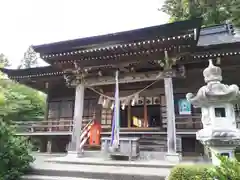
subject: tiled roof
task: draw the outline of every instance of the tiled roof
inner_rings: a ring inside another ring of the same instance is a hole
[[[204,28],[201,29],[198,44],[198,46],[206,46],[223,44],[227,44],[231,43],[240,42],[240,36],[236,35],[234,32],[234,28],[232,25],[226,24],[220,24],[222,25],[218,25]]]

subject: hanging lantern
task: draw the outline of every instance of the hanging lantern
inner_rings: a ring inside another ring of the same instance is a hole
[[[100,95],[99,99],[98,100],[98,104],[99,104],[103,105],[104,101],[104,97]]]
[[[113,110],[114,108],[114,102],[112,103],[110,108]]]
[[[125,109],[125,105],[124,102],[121,106],[121,109],[124,110]]]
[[[135,100],[134,98],[131,102],[131,106],[134,106],[135,104]]]
[[[102,104],[103,107],[107,106],[106,105],[106,99],[104,97]]]

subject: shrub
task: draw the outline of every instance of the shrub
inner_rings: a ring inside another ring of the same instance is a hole
[[[218,156],[218,157],[220,160],[221,161],[220,166],[214,167],[209,170],[211,179],[224,180],[239,180],[240,178],[240,163],[235,159],[229,159],[228,157],[222,156]]]
[[[200,179],[198,180],[208,179],[210,175],[208,169],[212,166],[208,165],[178,165],[172,169],[169,177],[168,180],[195,180]]]
[[[235,155],[236,159],[240,162],[240,147],[237,147],[235,151]]]
[[[27,140],[23,137],[15,136],[15,131],[14,127],[11,126],[5,122],[3,122],[0,117],[0,171],[0,180],[19,180],[21,175],[29,168],[30,164],[33,160],[33,158],[30,154],[31,146]]]

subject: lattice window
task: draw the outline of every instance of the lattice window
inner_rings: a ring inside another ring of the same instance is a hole
[[[93,117],[94,113],[96,113],[97,99],[90,99],[89,102],[89,110],[88,114],[89,112],[89,117]]]
[[[59,108],[60,102],[49,102],[48,117],[50,119],[58,119],[59,117]]]
[[[110,109],[102,109],[101,122],[102,125],[111,125],[112,121],[112,119],[113,111]]]
[[[60,117],[63,118],[69,118],[73,117],[73,101],[62,101],[60,105]]]
[[[87,118],[92,118],[95,111],[96,111],[97,101],[96,99],[85,99],[84,102],[84,109],[83,116]]]
[[[90,100],[86,99],[84,101],[84,107],[83,116],[85,117],[89,117],[89,101]]]

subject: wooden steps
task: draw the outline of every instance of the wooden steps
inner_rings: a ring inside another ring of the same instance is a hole
[[[142,135],[140,138],[140,151],[151,151],[162,152],[166,152],[167,150],[167,141],[165,136],[159,135]]]

